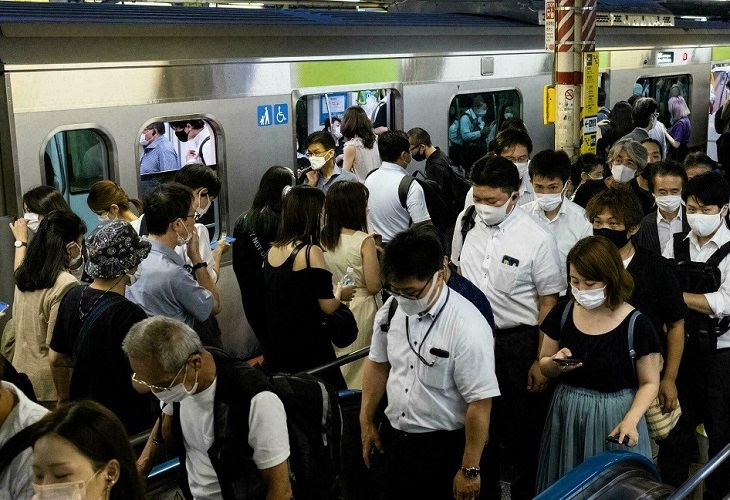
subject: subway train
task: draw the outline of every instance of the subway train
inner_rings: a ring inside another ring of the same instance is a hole
[[[117,181],[131,197],[139,197],[156,184],[170,178],[175,172],[140,175],[140,134],[151,122],[201,119],[215,141],[215,166],[224,187],[206,221],[213,239],[232,232],[234,221],[249,207],[262,174],[272,165],[297,166],[297,151],[308,134],[321,129],[326,118],[342,115],[348,106],[361,105],[374,114],[383,109],[390,129],[425,128],[437,146],[448,147],[448,127],[478,94],[488,103],[491,121],[510,113],[525,120],[537,151],[553,146],[554,127],[543,123],[542,88],[553,83],[554,55],[544,48],[544,27],[537,22],[458,14],[386,13],[327,10],[195,8],[99,4],[35,4],[4,2],[0,14],[0,55],[3,83],[0,93],[0,256],[0,301],[13,303],[13,239],[7,223],[23,213],[22,194],[36,185],[55,185],[91,229],[99,222],[85,202],[91,185],[102,178]],[[608,106],[637,92],[666,103],[669,87],[679,88],[690,106],[693,131],[691,148],[713,152],[715,135],[711,115],[726,96],[730,55],[730,25],[719,22],[699,22],[677,19],[674,26],[598,27],[595,43],[600,62],[600,85],[606,90]],[[245,318],[228,254],[218,284],[223,305],[219,318],[225,347],[239,355],[252,358],[259,348]],[[188,147],[168,128],[168,137],[184,159]],[[410,168],[423,168],[415,161]]]

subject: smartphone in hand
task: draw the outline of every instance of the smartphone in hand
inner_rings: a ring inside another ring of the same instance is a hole
[[[8,310],[9,305],[8,303],[0,302],[0,313],[4,312],[7,308]]]
[[[237,240],[235,238],[231,236],[225,236],[225,241],[230,244]],[[218,241],[217,239],[216,241],[212,242],[211,245],[211,250],[213,250],[217,247]]]
[[[616,444],[621,444],[625,446],[627,446],[629,442],[629,438],[627,434],[625,437],[624,435],[624,440],[621,442],[619,442],[618,436],[607,436],[605,441],[610,442]]]
[[[560,366],[574,366],[579,364],[582,363],[582,360],[574,358],[554,358],[553,361]]]

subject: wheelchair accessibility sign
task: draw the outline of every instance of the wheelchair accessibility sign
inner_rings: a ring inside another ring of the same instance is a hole
[[[284,103],[272,105],[263,105],[257,107],[257,124],[261,127],[275,125],[286,125],[289,121],[289,117],[288,104]]]

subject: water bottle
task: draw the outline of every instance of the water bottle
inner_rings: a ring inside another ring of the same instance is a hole
[[[342,287],[350,286],[355,284],[354,274],[354,270],[352,267],[348,267],[345,274],[343,276],[340,281]],[[342,303],[349,306],[349,301],[344,301],[343,299]]]

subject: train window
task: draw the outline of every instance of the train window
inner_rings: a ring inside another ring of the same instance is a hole
[[[73,211],[83,219],[89,228],[94,228],[98,223],[98,218],[89,208],[86,202],[90,188],[97,181],[110,178],[112,160],[111,153],[111,142],[106,134],[96,129],[87,129],[64,130],[56,133],[48,140],[43,151],[46,184],[54,187],[61,192]]]
[[[690,89],[691,79],[690,75],[676,75],[674,76],[650,77],[639,78],[634,87],[634,93],[646,97],[652,97],[657,101],[659,108],[659,119],[668,129],[671,125],[671,116],[668,105],[669,98],[676,96],[682,96],[689,107],[690,105]]]
[[[504,91],[484,92],[458,95],[453,98],[449,107],[448,124],[449,156],[454,163],[460,165],[469,165],[487,152],[490,144],[494,139],[506,120],[522,117],[522,106],[520,94],[515,90],[502,90]]]
[[[151,121],[145,124],[140,133],[139,167],[140,179],[140,197],[143,197],[154,189],[159,184],[173,180],[177,171],[188,163],[202,163],[219,172],[216,130],[219,128],[210,120],[199,118],[187,118],[185,119],[167,119],[163,121]],[[220,197],[217,197],[211,209],[196,222],[206,225],[210,233],[211,241],[215,241],[221,233],[220,220],[221,214]]]
[[[296,129],[298,158],[306,152],[306,138],[312,133],[325,129],[327,124],[341,122],[347,108],[351,106],[361,106],[371,119],[376,135],[393,128],[394,119],[393,94],[392,89],[369,89],[367,90],[340,92],[335,91],[331,93],[307,95],[300,98],[296,105]],[[336,137],[338,155],[342,152],[345,140],[341,137]]]

